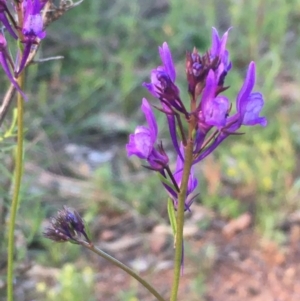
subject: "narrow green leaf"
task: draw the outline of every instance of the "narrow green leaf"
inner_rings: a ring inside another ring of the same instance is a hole
[[[168,197],[168,207],[167,205],[168,210],[168,214],[174,237],[176,236],[177,228],[176,220],[176,216],[174,207],[173,202],[170,197],[169,199]]]

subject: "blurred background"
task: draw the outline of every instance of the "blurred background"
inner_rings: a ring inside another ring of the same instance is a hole
[[[263,93],[265,100],[264,114],[270,122],[266,128],[256,127],[244,129],[245,135],[231,137],[195,169],[200,182],[199,195],[187,216],[185,235],[186,259],[179,300],[240,300],[299,300],[300,296],[300,167],[298,158],[300,149],[300,2],[296,0],[216,0],[212,1],[196,0],[130,0],[86,0],[49,26],[39,54],[40,58],[62,55],[65,59],[32,65],[27,73],[26,88],[30,101],[25,104],[26,144],[24,176],[16,235],[17,243],[16,300],[74,301],[89,300],[133,301],[154,299],[132,279],[108,263],[72,244],[56,244],[43,238],[41,233],[52,215],[65,204],[81,212],[97,245],[144,275],[167,299],[172,279],[173,243],[166,210],[166,194],[155,174],[144,169],[136,158],[127,159],[125,149],[129,133],[145,120],[140,110],[142,96],[156,102],[140,84],[149,80],[150,71],[159,64],[158,46],[167,41],[172,52],[178,73],[178,82],[184,99],[188,100],[185,79],[185,52],[196,47],[203,54],[211,45],[211,27],[216,27],[221,35],[232,26],[227,43],[233,67],[225,81],[231,87],[224,93],[234,103],[250,61],[255,61],[257,66],[257,82],[255,90]],[[13,152],[13,139],[6,139],[1,142],[1,208],[1,233],[5,232],[7,208],[10,202],[11,156]],[[5,294],[5,263],[6,242],[2,236],[0,244],[0,296]],[[168,137],[164,115],[157,113],[162,138],[171,158],[175,159]],[[9,83],[1,72],[1,96]],[[12,116],[11,111],[3,125],[2,132],[9,127]]]

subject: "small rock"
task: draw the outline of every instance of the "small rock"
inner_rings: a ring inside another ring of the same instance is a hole
[[[153,259],[144,257],[139,257],[141,258],[137,258],[131,261],[129,264],[133,269],[141,273],[142,272],[144,272],[148,270],[151,264],[152,266],[153,262]]]
[[[231,238],[237,233],[249,227],[250,224],[252,219],[251,215],[248,213],[244,213],[246,214],[243,214],[237,218],[232,220],[223,227],[222,232],[227,238]]]
[[[104,230],[101,234],[100,237],[100,241],[110,241],[116,238],[116,234],[115,231],[108,230]]]

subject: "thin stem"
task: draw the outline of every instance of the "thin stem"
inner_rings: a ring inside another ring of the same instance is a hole
[[[156,297],[157,300],[161,301],[165,301],[165,300],[151,285],[132,270],[128,267],[119,261],[93,245],[85,241],[78,241],[81,245],[88,249],[112,263],[123,270],[134,278],[146,288],[152,295]]]
[[[192,120],[189,127],[189,138],[187,142],[187,145],[185,149],[185,159],[183,171],[183,175],[179,193],[178,194],[178,199],[177,218],[176,222],[177,226],[176,229],[177,229],[175,245],[174,266],[174,276],[171,293],[170,301],[176,301],[178,292],[179,284],[181,269],[182,257],[183,235],[184,217],[185,201],[188,183],[191,168],[193,160],[193,148],[194,144],[192,138],[192,132],[194,125],[194,120]]]
[[[10,212],[10,216],[8,226],[8,251],[7,284],[7,301],[13,301],[13,280],[14,258],[14,236],[16,217],[18,207],[18,203],[21,183],[22,178],[23,164],[23,103],[24,101],[20,93],[18,93],[17,100],[18,119],[17,124],[18,125],[17,142],[16,159],[14,177],[14,186],[13,197]],[[23,91],[24,83],[24,72],[22,72],[18,79],[18,84]]]
[[[185,147],[185,156],[183,172],[180,190],[178,194],[178,202],[176,224],[176,230],[177,228],[175,244],[174,267],[174,277],[172,286],[171,293],[170,301],[177,301],[178,290],[181,270],[182,259],[183,253],[183,234],[184,220],[185,200],[186,196],[189,177],[193,161],[193,151],[194,145],[193,136],[193,132],[196,126],[197,120],[194,115],[190,115],[189,121],[189,125],[187,145]],[[191,101],[191,111],[195,110],[195,101]]]
[[[219,130],[215,130],[206,141],[205,140],[203,144],[202,144],[200,149],[198,153],[194,155],[194,159],[198,159],[197,158],[205,148],[215,137],[220,131]]]
[[[180,193],[180,189],[170,169],[169,165],[167,166],[165,167],[167,168],[165,168],[175,188],[178,194],[179,191]]]
[[[185,146],[187,143],[186,138],[186,134],[185,136],[184,130],[180,116],[177,112],[175,115],[175,116],[177,120],[179,129],[180,131],[181,136],[183,145]]]

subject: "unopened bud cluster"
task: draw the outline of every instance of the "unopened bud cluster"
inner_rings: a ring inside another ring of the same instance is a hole
[[[88,242],[90,241],[86,232],[84,222],[82,218],[80,217],[79,213],[72,209],[65,206],[62,210],[58,211],[57,215],[50,220],[50,226],[46,228],[43,234],[47,238],[57,242],[65,242],[69,241],[74,243],[78,243],[79,241],[83,239]]]

